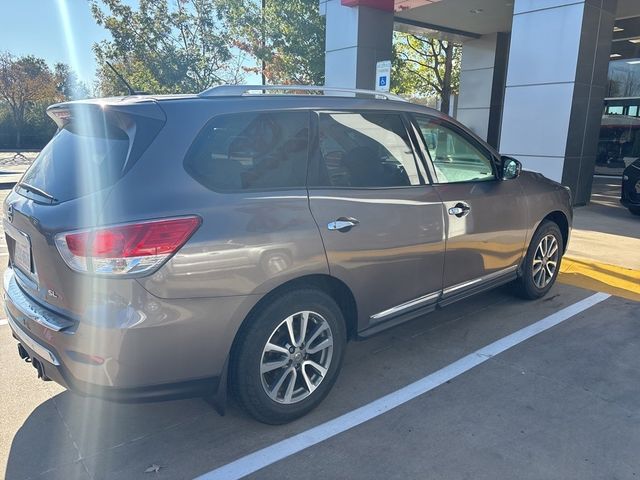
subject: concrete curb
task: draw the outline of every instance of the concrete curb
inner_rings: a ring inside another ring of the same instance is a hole
[[[640,270],[636,270],[598,262],[588,259],[568,257],[565,256],[562,261],[558,282],[594,291],[599,291],[640,302]]]

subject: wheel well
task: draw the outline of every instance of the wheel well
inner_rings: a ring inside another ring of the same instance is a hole
[[[568,220],[566,216],[563,212],[559,211],[555,211],[548,214],[543,220],[549,220],[555,223],[559,228],[563,237],[563,241],[564,251],[566,251],[568,242],[569,228]]]
[[[227,388],[232,388],[228,382],[232,379],[230,372],[234,368],[234,360],[238,344],[238,340],[242,335],[243,330],[250,324],[252,319],[260,309],[275,297],[285,292],[301,288],[316,288],[330,295],[337,303],[343,314],[345,320],[348,340],[356,338],[357,334],[357,307],[354,296],[348,286],[337,278],[322,274],[314,274],[291,280],[275,288],[261,298],[246,316],[235,335],[222,376],[224,384],[224,388],[218,392],[212,401],[217,410],[225,412],[227,397]]]
[[[272,290],[259,300],[257,304],[252,308],[240,327],[239,332],[245,327],[249,319],[253,317],[261,308],[275,297],[287,291],[303,288],[315,288],[321,290],[329,295],[336,301],[342,312],[346,323],[347,337],[349,339],[355,338],[357,334],[357,307],[354,296],[348,286],[343,282],[332,276],[321,274],[314,274],[291,280],[279,286]]]

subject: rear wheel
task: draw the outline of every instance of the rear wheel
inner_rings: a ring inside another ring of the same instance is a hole
[[[528,299],[536,299],[542,297],[551,289],[558,275],[564,250],[563,237],[557,224],[545,219],[535,233],[531,241],[521,269],[521,276],[515,284],[517,293],[521,296]]]
[[[629,211],[634,215],[640,216],[640,208],[634,207],[629,207]]]
[[[242,407],[257,420],[271,424],[286,423],[306,414],[321,402],[334,384],[340,369],[346,342],[346,330],[341,310],[333,299],[324,292],[313,289],[301,289],[288,292],[270,302],[251,318],[245,328],[241,331],[231,367],[231,386]]]

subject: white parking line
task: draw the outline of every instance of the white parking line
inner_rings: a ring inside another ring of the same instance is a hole
[[[433,389],[483,363],[489,359],[524,341],[557,325],[595,305],[609,298],[610,294],[596,293],[549,316],[488,345],[411,384],[348,413],[238,459],[230,463],[197,477],[197,480],[233,480],[242,478],[285,458],[348,430],[389,411]]]

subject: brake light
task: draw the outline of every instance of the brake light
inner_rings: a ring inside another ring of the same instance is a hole
[[[70,109],[56,108],[51,108],[47,110],[47,114],[51,117],[60,128],[67,124],[71,121],[72,117],[72,113]]]
[[[111,275],[150,273],[157,268],[181,248],[200,225],[200,218],[195,216],[149,221],[105,227],[88,230],[60,233],[55,238],[57,249],[69,267],[75,271]]]

